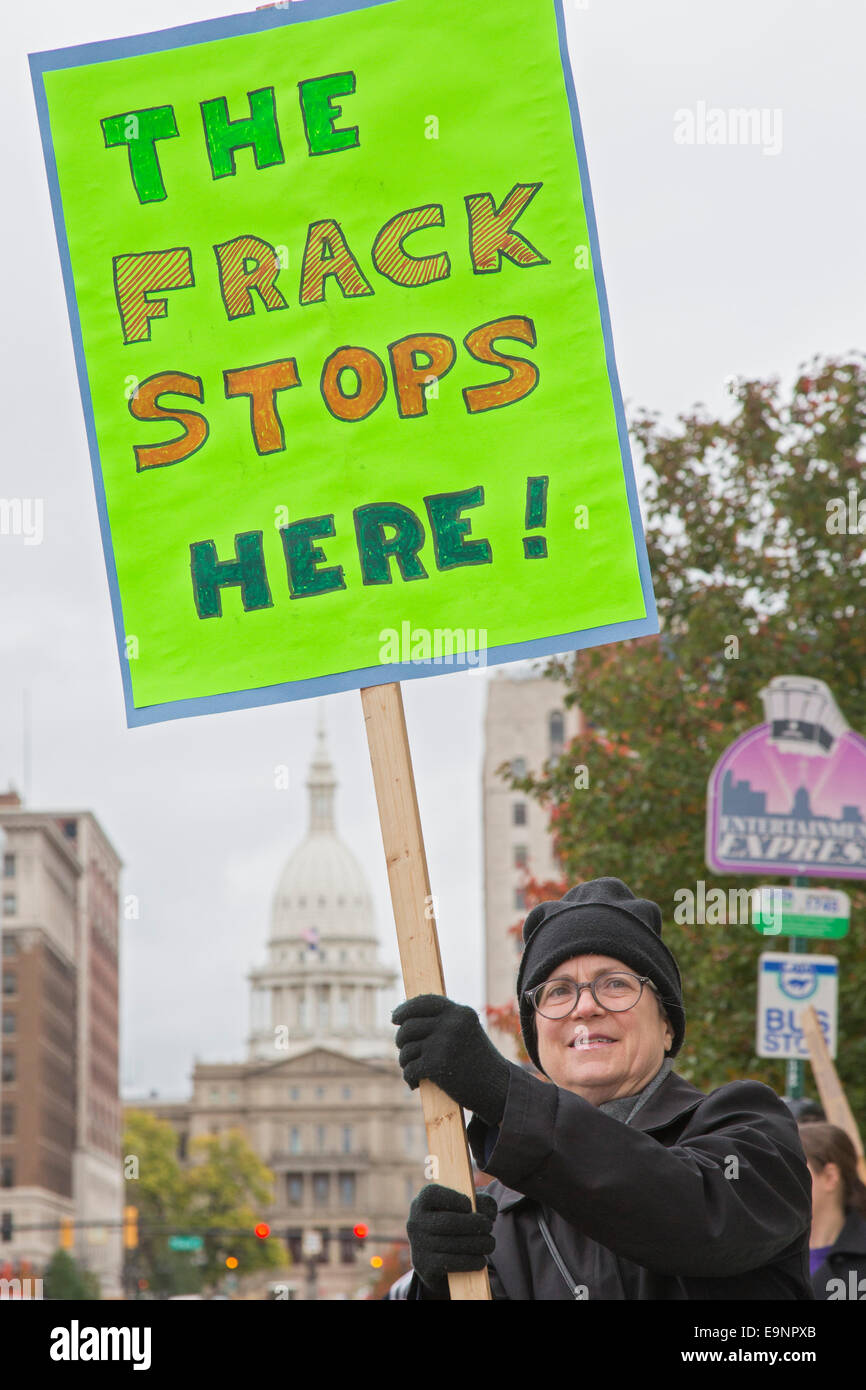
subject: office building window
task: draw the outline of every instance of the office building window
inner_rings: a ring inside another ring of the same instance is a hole
[[[342,1151],[345,1155],[351,1153],[353,1148],[353,1130],[351,1126],[342,1126]]]
[[[551,757],[560,757],[564,749],[565,735],[564,714],[558,710],[550,713],[548,722],[549,744]]]
[[[7,1137],[12,1137],[15,1133],[15,1107],[10,1104],[3,1104],[0,1108],[0,1135]]]
[[[525,802],[515,802],[512,808],[513,816],[512,814],[513,825],[527,825],[527,807]]]
[[[16,1016],[14,1012],[5,1009],[2,1016],[2,1032],[7,1035],[16,1033]]]
[[[324,1152],[326,1145],[326,1127],[322,1125],[318,1125],[316,1128],[316,1147],[318,1152]]]
[[[528,863],[528,847],[524,845],[515,845],[513,848],[513,861],[514,867],[526,867]]]
[[[2,955],[5,957],[11,957],[17,955],[17,942],[15,937],[5,933],[2,938]]]
[[[301,1138],[301,1132],[299,1126],[291,1126],[289,1133],[289,1151],[293,1154],[300,1154],[302,1151]]]
[[[514,909],[523,911],[526,907],[526,896],[525,889],[521,888],[516,888],[514,891]]]
[[[17,991],[17,977],[14,971],[7,970],[3,973],[2,982],[2,993],[5,995],[14,995]]]
[[[511,760],[511,773],[514,778],[524,778],[526,775],[526,761],[522,756]]]
[[[0,1159],[0,1187],[7,1188],[15,1187],[15,1173],[14,1158],[6,1156]]]
[[[356,1200],[356,1179],[354,1173],[341,1173],[339,1176],[339,1184],[340,1202],[343,1207],[353,1207]]]
[[[11,878],[15,876],[15,854],[8,853],[3,855],[3,878]]]
[[[16,1057],[14,1053],[4,1052],[2,1056],[2,1081],[9,1083],[16,1081]]]
[[[321,1100],[325,1098],[325,1088],[320,1085],[315,1088],[315,1097],[317,1100]]]
[[[4,915],[11,916],[16,915],[17,909],[16,895],[7,893],[3,895],[3,911]]]
[[[330,1198],[330,1174],[316,1173],[313,1176],[313,1199],[316,1206],[327,1206]]]
[[[294,1086],[290,1086],[288,1091],[289,1099],[293,1101],[298,1101],[300,1094],[299,1088]]]
[[[299,1206],[303,1205],[303,1174],[288,1173],[286,1177],[286,1181],[287,1201],[290,1206]]]
[[[343,1086],[341,1094],[343,1100],[350,1100],[352,1097],[352,1088],[349,1086]]]

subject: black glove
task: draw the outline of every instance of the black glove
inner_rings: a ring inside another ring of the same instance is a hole
[[[510,1065],[488,1039],[474,1010],[438,995],[421,995],[403,1003],[393,1011],[392,1022],[400,1025],[395,1041],[399,1051],[398,1059],[405,1081],[414,1090],[422,1079],[430,1079],[460,1105],[475,1112],[489,1125],[498,1125],[504,1112],[508,1090]]]
[[[448,1298],[447,1274],[482,1270],[486,1264],[486,1256],[493,1252],[495,1243],[491,1230],[498,1209],[493,1197],[483,1193],[476,1194],[477,1211],[472,1211],[470,1199],[460,1192],[437,1184],[432,1184],[423,1188],[412,1202],[407,1227],[413,1266],[421,1281],[435,1297]]]

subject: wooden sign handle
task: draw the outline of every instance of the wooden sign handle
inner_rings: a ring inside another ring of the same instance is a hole
[[[801,1015],[801,1024],[809,1050],[810,1061],[823,1108],[828,1121],[846,1132],[853,1144],[858,1157],[858,1171],[862,1181],[866,1182],[866,1163],[863,1146],[857,1125],[835,1067],[826,1045],[821,1027],[813,1006],[809,1005],[804,1008]]]
[[[405,989],[408,998],[421,994],[446,994],[400,685],[390,683],[361,689],[361,695]],[[437,1160],[438,1182],[466,1194],[475,1207],[475,1189],[461,1107],[429,1080],[419,1085],[430,1156]],[[491,1300],[487,1269],[477,1272],[450,1274],[448,1278],[451,1300]]]

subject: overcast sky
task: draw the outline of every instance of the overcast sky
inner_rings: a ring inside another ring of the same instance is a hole
[[[122,967],[123,1087],[130,1093],[186,1094],[192,1059],[233,1060],[243,1056],[248,1019],[247,970],[264,958],[270,900],[282,863],[305,829],[304,781],[313,740],[315,706],[307,701],[127,730],[104,565],[60,271],[26,53],[211,18],[222,8],[209,0],[150,0],[146,8],[112,0],[44,1],[4,7],[1,95],[4,185],[3,444],[0,459],[0,497],[44,499],[44,541],[36,547],[0,534],[0,783],[22,784],[22,701],[28,691],[33,731],[29,807],[92,809],[124,860],[123,891],[141,899],[140,920],[124,923]],[[698,401],[723,409],[726,376],[789,374],[814,354],[842,354],[863,342],[864,182],[860,172],[866,136],[862,73],[866,18],[858,0],[703,0],[590,0],[587,5],[567,2],[568,27],[622,389],[627,406],[659,409],[668,420]],[[481,1006],[481,728],[487,672],[406,682],[404,690],[448,992]],[[359,694],[351,691],[326,700],[330,742],[340,781],[339,831],[368,868],[385,957],[397,961]],[[763,108],[767,138],[754,145],[678,144],[686,110]],[[277,764],[292,768],[289,791],[274,788]]]

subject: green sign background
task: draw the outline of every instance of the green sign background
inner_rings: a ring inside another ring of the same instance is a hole
[[[466,6],[449,0],[397,0],[388,4],[190,46],[45,72],[44,81],[137,708],[365,668],[381,662],[384,631],[458,629],[487,634],[470,644],[493,647],[639,619],[645,616],[568,102],[553,8],[547,0]],[[493,563],[437,570],[429,531],[420,555],[429,577],[405,583],[393,561],[390,585],[362,584],[352,509],[372,502],[400,502],[426,522],[424,496],[483,486],[484,505],[464,513],[472,538],[488,539]],[[331,417],[318,388],[324,359],[342,344],[370,348],[388,365],[388,343],[422,331],[452,336],[458,356],[423,418],[399,419],[393,385],[370,418],[350,424]],[[124,346],[112,275],[113,256],[183,246],[191,248],[195,287],[166,292],[167,317],[151,321],[151,341]],[[175,465],[136,471],[133,447],[177,437],[178,425],[137,422],[129,411],[130,384],[168,370],[202,377],[204,404],[165,395],[163,405],[203,412],[210,436],[196,454]],[[237,151],[235,177],[213,179],[199,103],[224,95],[233,121],[249,115],[249,91],[273,86],[285,163],[256,170],[251,148]],[[233,557],[237,533],[261,530],[273,607],[244,613],[239,588],[222,589],[222,617],[199,618],[190,578],[190,544],[213,539],[220,560]],[[506,408],[468,415],[461,389],[503,379],[503,369],[473,361],[462,341],[477,326],[511,314],[533,319],[538,346],[502,341],[499,350],[533,361],[541,374],[535,391]],[[284,249],[287,263],[277,283],[289,306],[229,321],[221,297],[213,245],[250,233]],[[550,263],[522,269],[504,258],[499,273],[472,273],[464,198],[489,191],[498,207],[516,183],[544,184],[514,226]],[[405,208],[441,203],[445,226],[414,232],[405,249],[418,256],[448,251],[451,277],[416,289],[397,286],[374,270],[369,251],[382,224]],[[167,198],[139,204],[125,147],[105,148],[100,123],[105,117],[171,103],[180,135],[157,144]],[[277,396],[286,451],[259,457],[252,442],[248,399],[225,399],[222,372],[284,357],[295,357],[302,385]],[[376,293],[347,300],[332,278],[324,303],[298,306],[299,269],[309,223],[334,217]],[[335,517],[336,536],[320,541],[329,565],[344,566],[345,590],[290,599],[279,525],[329,513]],[[360,146],[314,158],[307,151],[297,83],[343,70],[356,73],[356,93],[342,98],[337,127],[358,126]],[[527,478],[548,475],[547,558],[524,558]],[[588,508],[588,526],[574,525],[580,506]]]

